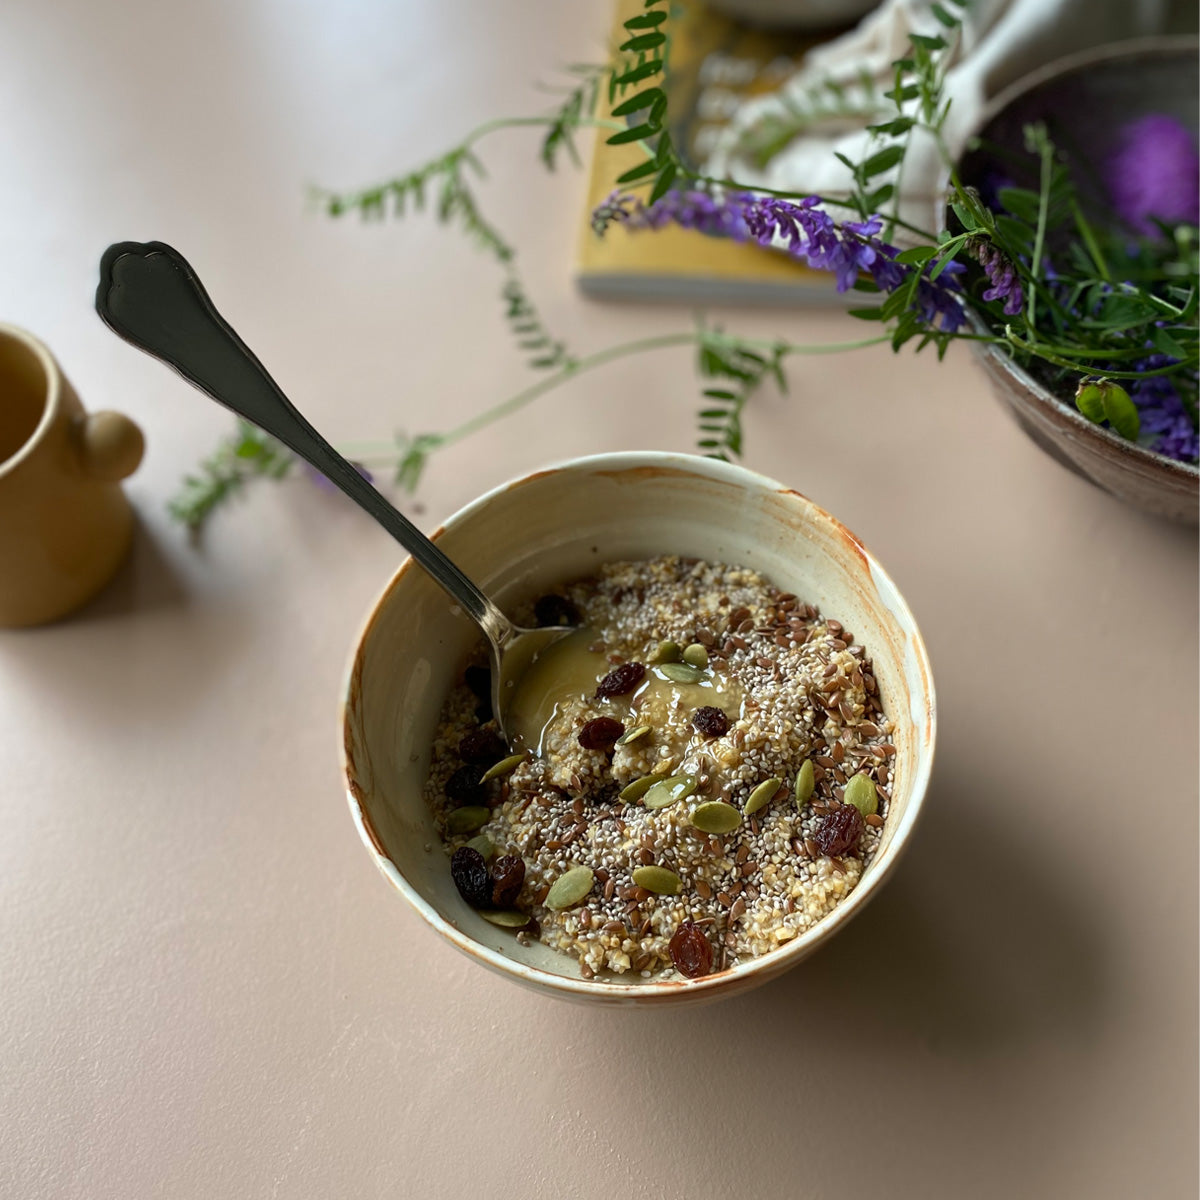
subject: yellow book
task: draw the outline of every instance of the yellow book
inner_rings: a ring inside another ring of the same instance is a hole
[[[681,300],[714,303],[841,303],[831,274],[814,270],[775,250],[671,226],[657,230],[631,230],[614,222],[601,238],[591,229],[590,213],[613,189],[617,176],[645,160],[645,152],[636,144],[609,146],[601,129],[594,136],[586,209],[576,271],[576,280],[583,293],[600,298]],[[778,89],[797,68],[805,52],[824,38],[750,29],[705,8],[698,0],[678,0],[672,5],[670,61],[666,81],[657,81],[668,93],[668,128],[683,160],[699,170],[717,133],[724,127],[739,100]],[[625,36],[621,23],[643,7],[640,0],[616,0],[615,37]]]

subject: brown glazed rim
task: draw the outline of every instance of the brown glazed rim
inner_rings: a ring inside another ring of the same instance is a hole
[[[971,136],[977,136],[1002,112],[1014,102],[1047,84],[1087,68],[1148,57],[1159,58],[1165,55],[1190,56],[1193,62],[1200,51],[1200,37],[1189,35],[1167,35],[1148,37],[1086,50],[1062,57],[1023,77],[996,96],[985,108]],[[1108,429],[1090,422],[1076,409],[1056,396],[1001,349],[993,345],[974,343],[976,352],[987,356],[1024,389],[1059,423],[1069,425],[1079,436],[1108,447],[1113,455],[1140,460],[1146,470],[1170,476],[1181,482],[1200,482],[1200,466],[1184,463],[1121,437]],[[966,313],[973,328],[982,334],[993,331],[969,306]],[[946,196],[950,175],[944,171],[939,180],[938,197]],[[936,219],[943,224],[948,205],[940,200]]]

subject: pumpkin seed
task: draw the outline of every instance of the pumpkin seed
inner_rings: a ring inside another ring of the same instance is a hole
[[[782,784],[782,779],[772,778],[761,783],[753,789],[745,803],[743,811],[745,815],[750,815],[764,808],[779,789]]]
[[[663,779],[655,783],[643,796],[643,805],[648,809],[657,809],[666,807],[684,798],[696,790],[697,782],[696,776],[686,773]]]
[[[814,769],[811,759],[806,759],[799,769],[796,777],[794,794],[797,807],[803,807],[811,797],[815,789],[815,780]]]
[[[877,813],[878,808],[878,796],[874,782],[867,774],[860,772],[852,777],[846,785],[843,795],[843,803],[854,805],[863,817]]]
[[[468,847],[474,849],[487,861],[494,856],[496,851],[495,847],[488,836],[484,834],[480,834],[470,840],[466,843]]]
[[[734,829],[741,823],[742,815],[735,807],[720,801],[711,801],[699,805],[691,815],[691,822],[694,827],[706,833],[717,834],[729,832]]]
[[[682,889],[682,881],[676,873],[660,866],[649,865],[640,867],[632,871],[631,876],[634,884],[656,894],[665,895],[675,895]]]
[[[484,806],[466,806],[454,810],[447,815],[445,825],[447,834],[454,835],[459,835],[476,832],[491,818],[491,810]]]
[[[657,781],[655,776],[649,775],[633,781],[620,792],[618,798],[625,802],[631,802],[640,799]]]
[[[657,664],[678,662],[681,656],[681,649],[678,644],[670,640],[662,640],[658,645],[649,660],[651,664]]]
[[[633,728],[617,739],[615,746],[622,746],[627,745],[643,737],[647,734],[651,732],[651,727],[646,725]]]
[[[491,923],[504,928],[519,929],[529,924],[530,918],[529,914],[524,913],[514,910],[478,910],[480,916]]]
[[[651,768],[651,775],[660,778],[664,776],[669,776],[674,768],[674,761],[669,757],[660,760],[655,766]]]
[[[584,866],[579,866],[568,870],[552,884],[544,902],[546,907],[555,910],[564,910],[581,902],[589,893],[593,887],[594,877],[592,870]]]
[[[693,643],[684,650],[682,655],[684,663],[689,664],[699,669],[707,668],[708,664],[708,653],[706,647],[699,643]]]
[[[498,777],[511,771],[528,757],[526,752],[520,752],[505,758],[495,764],[486,771],[481,778],[480,782],[485,782]]]
[[[676,683],[685,684],[696,683],[704,678],[704,672],[694,665],[687,663],[665,663],[658,668],[665,677]]]

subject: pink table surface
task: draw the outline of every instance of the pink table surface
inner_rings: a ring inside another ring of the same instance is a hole
[[[602,55],[608,5],[512,0],[466,3],[9,0],[0,16],[0,316],[44,337],[91,407],[121,407],[146,428],[149,455],[127,489],[141,517],[134,557],[102,597],[66,624],[0,636],[0,1196],[24,1198],[485,1196],[1102,1197],[1195,1195],[1197,1156],[1197,549],[1195,532],[1148,521],[1071,476],[1037,451],[1004,416],[965,350],[937,363],[880,350],[796,364],[790,396],[763,393],[747,417],[748,464],[807,492],[865,538],[910,600],[931,650],[941,705],[940,754],[923,826],[894,884],[842,937],[783,979],[751,995],[694,1012],[594,1012],[527,993],[480,970],[435,938],[378,877],[354,832],[338,782],[335,724],[340,678],[360,617],[397,562],[397,547],[347,503],[299,481],[248,492],[192,547],[164,509],[180,477],[231,423],[227,415],[105,331],[90,309],[99,256],[110,240],[162,238],[190,256],[230,319],[317,424],[342,441],[446,426],[529,381],[499,316],[499,272],[459,237],[424,221],[366,227],[306,211],[306,185],[360,186],[418,164],[485,118],[543,109],[554,65]],[[647,446],[689,449],[698,386],[682,349],[610,367],[434,458],[414,512],[426,528],[502,479],[568,455]],[[535,133],[501,133],[483,148],[492,174],[480,197],[522,250],[522,271],[549,321],[581,350],[687,325],[688,311],[585,303],[569,278],[584,181],[537,167]],[[820,341],[858,336],[863,328],[836,311],[716,313],[736,330]]]

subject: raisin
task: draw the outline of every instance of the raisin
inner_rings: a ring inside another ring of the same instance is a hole
[[[529,922],[522,928],[522,932],[526,933],[533,938],[539,938],[541,934],[541,927],[539,922],[536,917],[530,916]]]
[[[459,756],[467,763],[477,763],[490,766],[507,755],[508,749],[503,739],[493,730],[480,728],[468,731],[460,741],[458,749]]]
[[[615,742],[624,732],[624,725],[619,721],[605,716],[587,721],[578,734],[578,742],[584,749],[610,751],[613,747]]]
[[[498,908],[513,908],[524,881],[526,867],[523,859],[517,855],[504,855],[497,858],[491,868],[493,883],[491,898],[493,905]]]
[[[566,597],[556,594],[549,594],[543,596],[536,601],[534,608],[535,620],[540,627],[556,626],[574,626],[580,623],[580,613],[576,606]]]
[[[445,795],[448,800],[458,806],[484,804],[486,792],[480,781],[484,769],[478,764],[467,764],[458,768],[448,779],[445,786]]]
[[[491,673],[490,668],[481,666],[468,666],[464,674],[464,682],[477,700],[490,702],[491,694]]]
[[[472,847],[464,846],[455,850],[451,858],[450,868],[453,880],[463,899],[474,908],[490,908],[493,891],[493,885],[483,856]]]
[[[493,715],[491,697],[491,671],[488,667],[473,666],[466,668],[463,681],[479,702],[475,711],[475,718],[482,723],[491,719]]]
[[[713,706],[704,706],[697,709],[693,715],[692,722],[697,731],[706,737],[711,738],[723,736],[728,730],[729,726],[728,716],[720,708]]]
[[[689,920],[685,920],[676,931],[669,942],[669,949],[674,966],[683,976],[693,979],[711,973],[713,955],[712,946],[702,929]]]
[[[642,681],[646,672],[645,666],[638,662],[630,662],[617,667],[602,678],[599,683],[596,692],[596,698],[607,698],[627,694],[635,689]]]
[[[824,818],[814,834],[814,841],[824,855],[841,855],[853,851],[865,827],[865,823],[861,814],[854,805],[843,804],[829,812]]]

